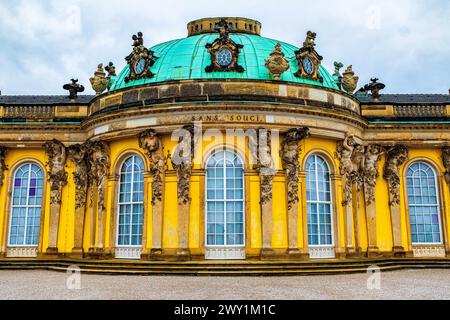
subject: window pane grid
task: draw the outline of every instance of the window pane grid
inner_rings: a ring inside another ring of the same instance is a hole
[[[39,239],[40,218],[43,192],[43,173],[40,167],[35,164],[30,163],[22,165],[15,173],[13,184],[10,224],[8,246],[37,246]]]
[[[330,175],[328,166],[322,158],[316,155],[313,155],[308,158],[306,166],[307,176],[307,184],[306,182],[307,196],[308,226],[308,240],[310,246],[333,246],[334,241],[333,236],[332,205],[332,201]]]
[[[141,246],[142,242],[143,207],[144,206],[143,199],[144,179],[143,175],[144,169],[144,165],[142,159],[138,156],[132,156],[123,163],[120,173],[119,190],[118,213],[117,244],[119,247],[122,246],[130,247],[135,246]]]
[[[206,188],[207,204],[206,241],[208,246],[243,246],[245,242],[244,223],[244,198],[243,165],[239,158],[234,154],[230,152],[216,152],[208,162],[207,169],[207,184]]]
[[[410,219],[411,235],[413,244],[427,244],[434,243],[438,244],[442,243],[439,204],[435,171],[427,164],[423,162],[416,162],[411,165],[407,172],[407,179],[408,203]]]

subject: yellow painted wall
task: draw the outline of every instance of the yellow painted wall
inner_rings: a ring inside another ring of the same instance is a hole
[[[204,169],[204,161],[211,151],[225,143],[224,139],[213,139],[202,144],[204,160],[196,164],[191,183],[191,203],[189,227],[189,248],[201,250],[204,242],[204,216],[202,212],[204,204],[204,177],[200,170]],[[246,141],[240,143],[236,140],[227,142],[241,153],[246,163],[246,172],[253,172],[246,177],[246,187],[247,231],[249,250],[261,248],[261,217],[259,177],[248,164],[250,156]],[[143,157],[148,170],[149,162],[143,150],[139,148],[137,139],[133,137],[110,143],[111,155],[111,168],[106,200],[107,212],[105,219],[105,248],[112,247],[116,244],[111,242],[111,226],[116,221],[111,221],[117,190],[115,176],[126,155],[136,153]],[[163,248],[176,249],[178,245],[177,179],[169,160],[165,184],[163,226]],[[6,163],[10,169],[6,173],[3,186],[0,190],[0,231],[1,247],[5,246],[7,223],[6,215],[9,211],[7,200],[12,172],[17,163],[26,159],[35,159],[42,165],[48,160],[42,148],[33,149],[11,149],[7,152]],[[378,163],[380,175],[375,192],[376,202],[377,244],[381,252],[390,252],[392,248],[392,232],[388,198],[388,186],[382,176],[385,156]],[[75,187],[72,174],[75,168],[72,162],[68,161],[66,167],[68,174],[68,183],[63,192],[63,200],[60,217],[58,244],[59,251],[70,253],[73,247],[75,195]],[[285,176],[280,173],[274,178],[273,195],[273,208],[272,243],[274,248],[282,249],[288,246]],[[403,176],[408,165],[416,160],[429,160],[440,176],[439,181],[440,196],[444,206],[440,209],[446,224],[445,229],[450,230],[450,196],[449,187],[441,176],[445,169],[442,164],[440,148],[410,148],[410,160],[399,169]],[[306,158],[317,151],[329,164],[332,174],[339,176],[339,162],[334,156],[336,141],[323,138],[311,137],[301,142],[300,166],[303,172]],[[336,246],[345,247],[345,234],[344,213],[342,205],[342,186],[340,180],[336,179],[332,188],[336,202],[334,216],[337,221],[340,232],[340,241]],[[147,213],[146,248],[150,249],[152,245],[151,177],[145,176]],[[406,188],[404,178],[401,182],[402,245],[407,249],[409,228],[407,217],[408,213],[405,196]],[[44,252],[48,244],[50,193],[49,186],[47,182],[46,191],[45,209],[42,213],[44,221],[43,246]],[[300,200],[298,234],[299,248],[303,248],[304,230],[302,220],[305,215],[305,195],[300,186],[299,191]],[[359,213],[361,225],[361,248],[367,250],[367,229],[363,193],[359,198],[361,209]],[[88,205],[86,212],[83,246],[86,251],[89,249],[90,209]],[[165,156],[169,150],[172,155],[177,141],[171,141],[170,136],[164,136]],[[282,162],[278,159],[279,167]]]

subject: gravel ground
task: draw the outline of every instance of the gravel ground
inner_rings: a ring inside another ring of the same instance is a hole
[[[180,299],[189,300],[217,299],[232,300],[238,299],[249,300],[282,299],[292,300],[315,299],[450,299],[450,270],[409,270],[403,271],[380,273],[380,289],[369,290],[367,284],[369,275],[363,274],[323,276],[277,277],[163,277],[81,275],[81,288],[73,290],[67,289],[68,274],[48,271],[0,271],[0,299],[101,299],[114,300],[121,299],[176,300]]]

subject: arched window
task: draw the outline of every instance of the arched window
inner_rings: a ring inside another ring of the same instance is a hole
[[[136,155],[133,155],[125,160],[120,169],[119,188],[118,215],[117,242],[116,257],[131,258],[139,258],[141,250],[142,238],[144,185],[144,164],[142,158]],[[129,248],[134,246],[137,250],[120,250],[120,248]]]
[[[9,229],[9,236],[8,245],[12,247],[28,246],[37,248],[39,240],[39,232],[40,224],[43,193],[44,175],[41,167],[33,163],[27,163],[20,166],[16,171],[14,175],[12,195],[11,211]]]
[[[306,166],[306,175],[307,183],[306,187],[307,195],[307,210],[308,232],[308,238],[311,258],[330,258],[334,257],[334,244],[333,229],[332,206],[332,199],[330,175],[330,170],[325,160],[321,157],[317,155],[312,155],[307,159]],[[322,250],[316,250],[321,246]]]
[[[226,151],[221,151],[213,154],[207,163],[206,178],[207,176],[206,189],[207,208],[206,223],[206,246],[219,247],[241,247],[245,246],[244,198],[244,170],[243,163],[239,157],[232,152]]]
[[[424,162],[416,162],[411,164],[407,171],[407,181],[408,201],[412,241],[413,244],[438,244],[442,243],[440,216],[439,204],[436,175],[432,167]]]

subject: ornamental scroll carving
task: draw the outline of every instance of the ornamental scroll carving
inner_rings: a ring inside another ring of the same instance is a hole
[[[164,155],[162,142],[159,136],[154,129],[150,129],[139,134],[138,138],[139,146],[146,151],[147,156],[150,158],[151,162],[150,173],[152,177],[152,203],[154,206],[157,201],[161,202],[163,195],[163,182],[165,171],[167,170],[166,161]]]
[[[86,206],[86,202],[87,190],[89,183],[89,177],[90,171],[88,157],[89,150],[87,144],[77,144],[69,147],[68,150],[68,157],[75,165],[75,171],[73,172],[73,176],[76,190],[75,197],[75,205],[76,209],[82,208]]]
[[[400,177],[399,168],[404,162],[408,160],[409,156],[409,152],[407,147],[403,145],[398,145],[387,150],[387,157],[384,169],[383,177],[387,180],[389,188],[390,200],[390,204],[391,206],[400,204]]]
[[[273,184],[273,178],[275,174],[275,168],[273,159],[271,153],[271,133],[266,129],[259,129],[258,134],[254,137],[251,136],[249,140],[250,144],[250,149],[252,156],[254,162],[253,169],[258,171],[260,176],[260,200],[262,205],[272,202]]]
[[[444,166],[446,170],[445,174],[444,176],[447,183],[450,187],[450,147],[447,146],[442,149],[442,158]]]
[[[274,48],[273,52],[270,54],[270,58],[265,61],[265,66],[269,71],[269,72],[273,77],[276,80],[280,80],[282,74],[287,71],[290,67],[290,65],[283,52],[282,53],[281,44],[277,43]]]
[[[310,137],[309,128],[304,127],[302,128],[294,128],[289,130],[286,134],[285,139],[282,145],[281,156],[282,160],[283,168],[286,172],[287,186],[288,210],[291,210],[299,201],[298,192],[299,170],[299,155],[301,151],[299,146],[299,142],[309,136]]]
[[[7,152],[7,148],[2,146],[0,146],[0,187],[3,186],[3,182],[5,171],[9,169],[8,168],[5,162],[5,160]]]
[[[173,167],[177,173],[178,199],[179,204],[188,204],[190,201],[190,178],[192,174],[194,153],[196,138],[195,129],[194,125],[187,125],[182,128],[180,133],[178,142],[171,160]]]
[[[91,190],[91,199],[93,199],[93,185],[97,185],[98,195],[98,206],[102,211],[105,210],[104,198],[110,166],[110,152],[109,145],[102,141],[87,141],[86,146],[89,151],[88,159],[90,168],[89,173],[89,180],[92,185],[90,186]],[[91,205],[92,207],[92,200]]]
[[[61,204],[62,200],[62,191],[63,187],[67,184],[67,173],[65,170],[65,166],[67,158],[66,153],[66,147],[58,140],[55,139],[44,144],[45,151],[49,159],[47,163],[49,167],[48,173],[50,185],[50,200],[51,204]]]

